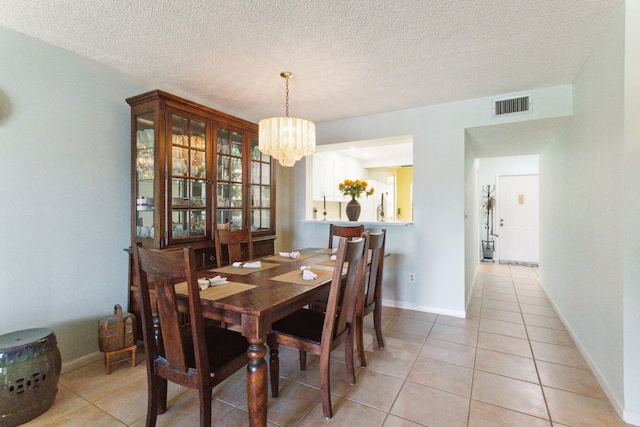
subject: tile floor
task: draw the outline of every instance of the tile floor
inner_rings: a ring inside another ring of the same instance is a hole
[[[386,348],[378,349],[373,344],[371,315],[367,319],[368,367],[358,369],[356,386],[351,386],[345,381],[344,356],[340,349],[335,350],[331,367],[334,416],[329,422],[323,418],[318,387],[318,359],[310,355],[308,371],[299,371],[296,352],[283,348],[281,354],[280,398],[268,400],[270,426],[304,426],[327,425],[357,427],[440,426],[445,427],[468,426],[624,426],[540,288],[536,269],[482,263],[478,274],[467,319],[385,307],[383,317]],[[144,362],[134,368],[127,364],[117,365],[111,375],[105,375],[102,362],[96,363],[62,375],[56,402],[51,410],[26,425],[31,426],[144,426],[146,411],[146,374]],[[245,372],[241,371],[214,390],[213,411],[213,426],[247,426]],[[169,410],[158,418],[158,426],[193,426],[198,424],[197,396],[193,391],[169,385]]]

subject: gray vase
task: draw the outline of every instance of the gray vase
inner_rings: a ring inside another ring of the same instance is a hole
[[[357,200],[352,196],[352,199],[347,203],[346,208],[346,214],[349,220],[352,221],[357,221],[360,215],[361,211],[361,206]]]

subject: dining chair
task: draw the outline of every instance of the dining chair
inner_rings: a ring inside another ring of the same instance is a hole
[[[213,387],[246,365],[248,361],[247,351],[249,344],[240,333],[220,328],[203,319],[196,272],[195,251],[190,247],[179,250],[154,250],[136,246],[134,254],[135,271],[138,277],[139,297],[142,308],[141,312],[148,382],[147,427],[155,427],[158,414],[166,411],[167,399],[167,380],[199,391],[200,426],[211,427],[211,403]],[[188,292],[188,305],[190,323],[182,325],[174,285],[186,279]],[[152,304],[157,311],[159,330],[154,327]],[[149,287],[154,290],[153,298]]]
[[[358,238],[362,236],[364,232],[364,225],[350,226],[342,226],[330,224],[329,233],[329,241],[328,248],[333,248],[334,237],[343,237],[347,238],[351,240]]]
[[[347,371],[350,384],[355,384],[355,372],[353,356],[353,345],[355,328],[354,321],[357,305],[362,303],[362,297],[368,248],[367,236],[350,242],[345,238],[340,238],[338,248],[336,265],[343,265],[348,262],[344,284],[342,278],[343,272],[341,268],[335,268],[332,276],[326,312],[322,312],[306,309],[301,309],[273,323],[272,330],[267,339],[270,350],[270,372],[272,396],[277,398],[279,386],[279,367],[278,346],[282,345],[298,349],[302,355],[310,352],[320,357],[320,386],[324,416],[328,418],[332,417],[330,389],[330,352],[344,342]]]
[[[214,237],[217,262],[217,267],[222,267],[223,263],[222,249],[222,245],[226,245],[228,254],[228,260],[230,264],[234,262],[242,261],[247,258],[243,257],[242,248],[242,244],[245,243],[248,245],[249,257],[248,259],[254,259],[254,250],[252,240],[252,235],[249,228],[231,231],[216,229]]]
[[[368,275],[364,289],[364,293],[363,304],[359,304],[355,319],[356,321],[356,344],[359,361],[362,367],[366,367],[366,362],[364,350],[363,327],[364,317],[373,312],[374,330],[375,328],[377,343],[379,348],[384,348],[384,341],[382,333],[381,318],[382,307],[381,300],[381,293],[385,251],[386,233],[386,229],[382,229],[381,233],[368,233],[369,239],[369,249],[371,252],[371,259],[368,270]]]

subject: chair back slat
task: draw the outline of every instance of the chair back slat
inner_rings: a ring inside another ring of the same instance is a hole
[[[252,240],[252,236],[249,228],[246,229],[230,231],[226,230],[215,230],[215,244],[218,267],[223,266],[222,245],[226,245],[230,264],[234,262],[243,261],[242,248],[242,244],[245,243],[248,245],[249,259],[254,259],[254,250]]]
[[[368,307],[377,302],[380,297],[383,272],[386,235],[386,229],[382,229],[382,233],[369,233],[369,250],[371,250],[371,260],[368,277],[365,288],[365,297],[364,306]]]
[[[187,344],[186,340],[193,340],[188,346],[194,350],[195,362],[198,371],[209,372],[207,348],[204,342],[205,337],[195,265],[195,254],[191,247],[180,250],[156,250],[136,247],[135,260],[142,303],[142,318],[145,346],[152,348],[152,360],[163,356],[169,368],[178,372],[188,372],[189,366],[186,350]],[[187,283],[191,330],[185,330],[179,310],[175,289],[175,284],[186,279]],[[151,309],[150,282],[153,282],[161,338],[162,348],[157,348],[153,323],[153,314]]]
[[[336,267],[348,263],[346,277],[343,283],[341,269],[337,267],[334,270],[327,306],[323,331],[322,340],[330,340],[343,334],[353,322],[356,308],[363,290],[365,276],[366,258],[368,251],[368,238],[365,234],[364,238],[350,241],[343,237],[340,238],[336,260]]]
[[[364,231],[364,225],[350,226],[342,226],[330,224],[329,233],[329,239],[328,248],[333,248],[334,240],[335,237],[344,237],[350,240],[354,239],[359,238],[363,235]]]

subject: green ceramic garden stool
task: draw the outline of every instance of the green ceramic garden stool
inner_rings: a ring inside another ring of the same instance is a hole
[[[50,329],[38,328],[13,332],[8,334],[0,335],[0,427],[16,426],[33,419],[45,412],[53,405],[56,395],[61,368],[61,358],[55,335]]]

